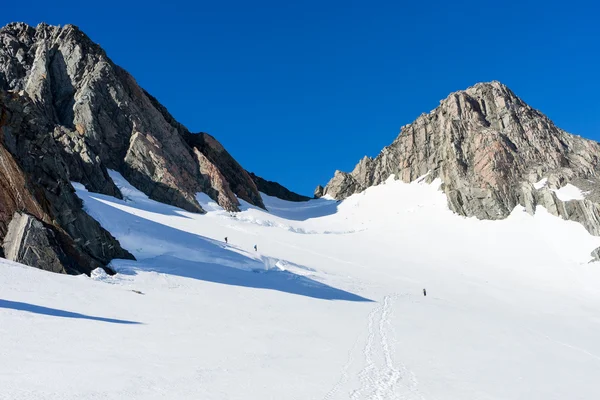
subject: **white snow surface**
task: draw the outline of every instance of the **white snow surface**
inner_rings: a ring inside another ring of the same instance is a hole
[[[556,195],[560,200],[564,201],[577,200],[581,200],[585,199],[585,194],[581,189],[569,183],[561,188],[557,189],[551,189]],[[543,178],[538,182],[533,184],[534,188],[538,190],[546,186],[547,182],[547,178]]]
[[[600,245],[600,238],[589,235],[581,225],[551,216],[541,206],[534,217],[517,208],[505,221],[482,221],[458,216],[449,211],[438,184],[387,182],[340,202],[324,199],[295,204],[263,195],[269,213],[244,203],[242,213],[228,213],[202,194],[197,198],[209,212],[201,216],[150,200],[111,171],[126,200],[87,192],[82,185],[75,184],[86,210],[134,254],[138,261],[116,260],[111,265],[120,272],[112,277],[98,270],[90,277],[57,275],[0,259],[0,399],[264,399],[350,400],[597,399],[600,386],[600,264],[589,262],[589,252]]]
[[[569,183],[561,188],[554,191],[556,195],[559,199],[563,201],[578,200],[582,200],[585,198],[584,194],[581,189]]]
[[[541,180],[534,184],[533,185],[535,188],[536,189],[538,190],[542,188],[546,185],[547,181],[547,178],[542,178]]]

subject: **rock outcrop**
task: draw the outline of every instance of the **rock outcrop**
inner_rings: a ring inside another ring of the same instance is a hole
[[[252,179],[258,188],[259,192],[263,193],[269,196],[276,197],[285,200],[295,202],[301,202],[310,200],[311,198],[293,192],[276,182],[266,180],[258,176],[253,173],[249,173]]]
[[[0,240],[4,239],[7,235],[13,219],[25,213],[38,222],[22,225],[27,229],[37,230],[38,223],[44,224],[44,235],[32,234],[37,237],[46,236],[59,256],[56,260],[62,263],[62,272],[77,273],[90,273],[93,269],[106,266],[113,258],[134,258],[131,254],[122,248],[116,239],[105,230],[83,210],[81,202],[70,183],[71,177],[68,167],[70,157],[55,140],[53,124],[47,120],[44,113],[24,93],[18,94],[12,93],[7,95],[0,93]],[[5,257],[17,261],[24,262],[33,258],[11,258],[19,251],[5,252]],[[46,266],[42,263],[37,263],[33,266],[54,270],[59,268]],[[107,171],[98,165],[104,176],[108,177]],[[47,243],[42,240],[37,243]]]
[[[227,210],[238,211],[239,198],[260,207],[264,205],[254,181],[216,139],[205,133],[193,134],[173,118],[157,100],[138,85],[131,75],[111,61],[103,50],[75,26],[56,27],[43,24],[34,27],[15,22],[0,29],[0,212],[0,244],[11,233],[7,244],[0,254],[28,264],[57,272],[88,273],[95,268],[106,265],[114,258],[133,258],[123,247],[82,209],[82,204],[70,182],[81,182],[88,191],[123,197],[106,170],[113,169],[119,172],[133,185],[155,200],[177,206],[192,212],[204,212],[195,197],[198,192],[205,192]],[[16,249],[13,237],[34,239],[21,241]],[[48,250],[26,250],[46,247]]]
[[[45,227],[43,223],[31,215],[16,212],[8,227],[8,231],[4,239],[3,246],[4,254],[7,259],[53,272],[60,273],[67,273],[66,266],[70,264],[70,261],[63,251],[58,243],[52,230]]]
[[[19,22],[0,29],[0,89],[26,93],[54,126],[51,130],[54,141],[64,149],[64,160],[69,168],[71,179],[81,182],[88,190],[116,196],[120,194],[106,173],[106,168],[119,171],[131,183],[153,199],[196,212],[203,212],[196,199],[196,192],[204,191],[228,210],[237,211],[237,200],[229,191],[252,204],[263,207],[262,200],[251,178],[215,139],[205,134],[193,134],[175,120],[161,104],[138,85],[132,76],[112,62],[103,50],[73,25],[58,27],[41,24],[35,28]],[[200,163],[208,159],[214,168]],[[200,161],[197,151],[205,156]]]
[[[558,128],[544,115],[526,104],[505,86],[498,82],[478,84],[463,91],[452,93],[432,112],[419,116],[416,121],[402,128],[399,136],[375,158],[364,157],[349,174],[337,171],[325,188],[317,188],[317,194],[342,199],[384,181],[392,175],[408,183],[424,176],[429,183],[438,177],[442,182],[441,188],[447,196],[449,208],[458,214],[483,219],[501,219],[507,217],[518,204],[533,214],[537,205],[543,206],[555,215],[582,223],[593,235],[600,235],[600,206],[598,184],[600,180],[600,144],[568,133]],[[562,201],[555,192],[569,183],[581,188],[584,198]]]
[[[212,188],[222,198],[227,200],[223,203],[218,204],[229,210],[237,210],[239,203],[235,197],[236,196],[253,205],[263,208],[265,208],[262,199],[254,182],[247,172],[226,150],[215,138],[206,133],[201,133],[197,134],[189,134],[185,135],[185,139],[190,146],[194,148],[200,168],[202,177],[207,183],[202,188],[210,197],[211,193],[206,187]],[[227,204],[235,204],[235,207],[228,207]],[[204,157],[198,157],[201,153]],[[216,172],[209,172],[214,169]],[[213,199],[218,201],[218,197]],[[217,177],[217,171],[220,177]],[[235,196],[231,196],[232,192]]]

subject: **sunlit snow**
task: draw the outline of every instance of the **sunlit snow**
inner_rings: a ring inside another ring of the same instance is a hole
[[[542,178],[540,181],[532,185],[536,188],[538,190],[542,188],[546,185],[547,181],[547,178]]]
[[[554,191],[559,199],[563,201],[576,200],[583,200],[585,197],[582,191],[577,187],[571,184],[568,184],[563,187],[559,189]]]
[[[208,213],[202,216],[150,200],[114,172],[110,173],[126,199],[91,193],[75,185],[87,211],[135,255],[138,261],[116,260],[111,265],[120,273],[111,277],[97,270],[91,277],[57,275],[1,260],[0,270],[0,399],[304,399],[308,400],[415,399],[423,400],[512,399],[595,399],[600,391],[600,263],[589,263],[591,251],[600,245],[600,238],[591,236],[580,224],[551,216],[540,206],[533,217],[519,207],[505,220],[487,222],[450,213],[438,182],[406,184],[393,179],[340,202],[326,198],[296,204],[263,195],[268,212],[244,203],[241,213],[228,213],[202,193],[196,196]]]

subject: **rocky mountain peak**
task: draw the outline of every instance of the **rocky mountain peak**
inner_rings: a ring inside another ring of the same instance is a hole
[[[533,213],[537,204],[544,206],[553,214],[581,222],[591,233],[600,234],[599,204],[595,202],[597,190],[588,188],[598,179],[600,150],[598,143],[569,134],[555,126],[545,115],[526,104],[502,83],[494,81],[487,83],[479,83],[465,90],[452,93],[429,113],[420,115],[413,123],[403,126],[398,137],[375,158],[364,157],[350,173],[337,171],[325,188],[318,190],[318,194],[342,199],[384,181],[391,175],[406,182],[411,182],[424,175],[429,183],[438,177],[442,182],[442,189],[447,196],[450,209],[459,214],[486,219],[506,218],[518,204]],[[583,199],[561,200],[555,192],[569,183],[585,186],[587,193]],[[544,178],[548,184],[542,186],[535,184]]]

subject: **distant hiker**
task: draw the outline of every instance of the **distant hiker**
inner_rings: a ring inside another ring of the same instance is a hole
[[[424,287],[423,292],[424,296],[426,296],[427,295],[426,290]]]
[[[228,243],[228,239],[226,236],[225,239],[226,245]]]
[[[254,245],[254,250],[257,251],[257,245]]]

